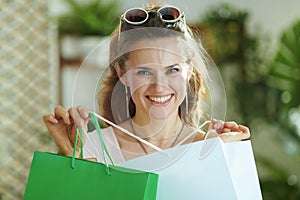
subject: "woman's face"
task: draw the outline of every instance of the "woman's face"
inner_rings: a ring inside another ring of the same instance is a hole
[[[171,39],[163,38],[165,39],[147,40],[134,44],[137,50],[130,52],[129,57],[125,64],[125,68],[126,72],[122,78],[130,89],[133,100],[136,106],[136,117],[142,117],[149,116],[150,118],[161,119],[166,118],[172,114],[178,113],[178,108],[184,99],[186,94],[186,85],[190,72],[190,68],[186,62],[186,58],[179,54],[180,50],[178,47],[178,43],[175,39]]]

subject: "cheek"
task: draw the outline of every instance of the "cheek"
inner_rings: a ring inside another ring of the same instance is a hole
[[[126,79],[127,77],[127,85],[130,89],[131,91],[131,95],[137,91],[138,90],[143,90],[141,89],[148,85],[147,83],[148,82],[144,80],[146,79],[141,79],[135,78],[135,77],[128,73]]]
[[[130,93],[131,97],[133,100],[135,104],[140,104],[137,102],[141,101],[140,99],[144,97],[145,92],[147,88],[148,87],[134,87],[134,85],[131,85],[130,89]]]
[[[131,92],[132,97],[134,95],[138,95],[144,92],[146,87],[148,86],[145,84],[143,84],[139,82],[131,82],[133,81],[129,82],[129,85]]]
[[[172,81],[171,83],[170,81],[170,87],[175,91],[176,97],[180,103],[184,100],[186,93],[187,87],[186,83],[186,79],[182,77],[178,77],[177,79]]]

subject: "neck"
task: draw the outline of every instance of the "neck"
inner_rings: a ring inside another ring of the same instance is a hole
[[[175,138],[179,133],[182,128],[183,125],[179,117],[178,112],[173,112],[171,115],[166,118],[162,119],[155,119],[148,117],[146,120],[145,117],[139,117],[137,114],[132,120],[132,122],[135,134],[140,137],[145,139],[154,144],[157,144],[157,146],[161,146],[164,141],[166,142],[171,140]]]

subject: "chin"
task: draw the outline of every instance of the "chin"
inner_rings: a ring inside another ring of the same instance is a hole
[[[150,117],[155,119],[158,120],[162,120],[167,118],[173,113],[169,111],[168,110],[161,107],[152,106],[149,111],[149,113]]]

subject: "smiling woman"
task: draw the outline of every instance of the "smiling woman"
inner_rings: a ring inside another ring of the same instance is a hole
[[[186,92],[186,84],[181,84],[187,81],[191,73],[191,68],[185,64],[183,58],[170,52],[165,52],[165,50],[151,49],[141,50],[131,52],[128,61],[125,62],[125,69],[122,70],[120,66],[116,63],[116,70],[124,86],[130,88],[132,99],[136,107],[134,117],[150,122],[152,117],[157,118],[165,118],[169,116],[173,113],[177,115],[179,106],[184,100]],[[166,39],[162,41],[158,39],[153,41],[147,41],[150,43],[156,43],[158,48],[163,45],[170,47],[174,46],[174,40],[170,39]]]
[[[204,139],[206,133],[197,129],[201,121],[206,120],[206,116],[210,117],[210,113],[204,113],[206,104],[205,98],[212,95],[208,93],[208,70],[205,61],[203,48],[186,23],[184,14],[177,7],[154,5],[144,8],[131,8],[122,15],[118,29],[112,35],[110,46],[110,63],[108,69],[108,75],[103,78],[102,87],[98,95],[100,115],[118,126],[108,127],[101,132],[108,145],[108,149],[117,164],[156,151],[150,146],[146,146],[134,137],[124,133],[124,129],[162,149],[172,148],[177,145],[190,143]],[[89,120],[88,110],[81,106],[67,110],[60,106],[56,106],[54,114],[48,114],[43,118],[59,149],[59,152],[65,155],[71,155],[76,127],[85,128]],[[212,130],[225,141],[237,141],[249,138],[250,133],[247,127],[231,122],[226,122],[212,119],[208,124],[208,131]],[[85,158],[92,159],[102,162],[103,158],[99,152],[101,148],[97,132],[92,132],[85,135],[84,153]]]
[[[119,123],[126,121],[129,117],[134,117],[136,114],[136,102],[133,101],[134,94],[139,87],[147,85],[153,90],[154,87],[160,90],[165,89],[165,91],[156,91],[156,95],[144,95],[147,96],[153,96],[152,100],[156,97],[166,97],[169,95],[178,101],[177,106],[173,108],[186,123],[194,127],[198,126],[200,120],[203,115],[201,106],[205,102],[200,100],[203,96],[207,95],[205,84],[203,79],[207,76],[207,72],[197,44],[185,30],[180,31],[176,31],[170,28],[151,27],[147,27],[139,25],[139,28],[132,29],[122,32],[122,35],[112,39],[111,48],[111,54],[110,75],[105,79],[103,89],[100,94],[101,97],[99,105],[101,114],[112,121]],[[126,91],[132,95],[127,104],[124,100],[126,96]],[[119,97],[123,96],[123,98],[114,98],[114,93]],[[181,91],[178,95],[173,91]],[[112,108],[118,107],[116,112]],[[118,84],[119,80],[123,83]]]

